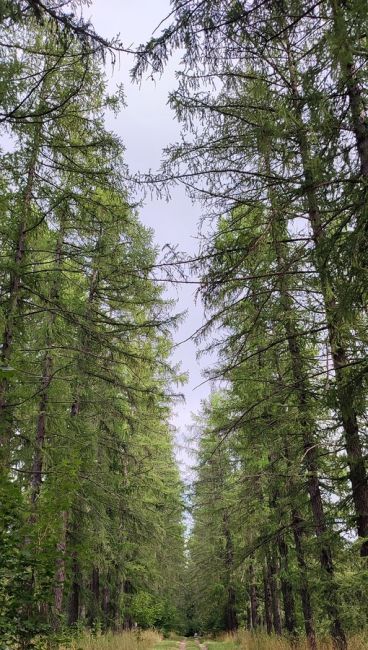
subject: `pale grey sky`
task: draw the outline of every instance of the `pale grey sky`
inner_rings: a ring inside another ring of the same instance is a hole
[[[144,171],[157,169],[160,163],[162,149],[179,138],[180,128],[167,104],[168,93],[175,87],[175,70],[180,63],[179,54],[169,64],[162,78],[153,80],[148,77],[142,81],[140,87],[131,83],[129,72],[134,60],[127,55],[122,55],[112,71],[111,87],[123,82],[127,107],[116,119],[108,118],[108,126],[121,136],[126,146],[126,159],[131,171]],[[90,16],[97,32],[106,37],[111,37],[119,34],[124,46],[136,46],[146,41],[163,18],[167,16],[170,10],[169,0],[93,0],[92,5],[83,13]],[[194,251],[200,210],[199,205],[193,206],[181,187],[172,192],[171,202],[147,199],[139,214],[142,222],[154,230],[154,241],[160,248],[168,242],[179,245],[180,250]],[[198,412],[201,400],[209,394],[208,382],[195,390],[202,381],[201,371],[196,358],[196,350],[193,342],[189,341],[177,347],[174,352],[174,362],[181,362],[182,370],[189,373],[189,381],[184,388],[186,404],[177,406],[172,422],[178,430],[178,447],[184,446],[187,427],[191,421],[191,412]],[[195,285],[179,286],[175,289],[169,288],[167,294],[178,299],[177,311],[188,310],[188,316],[175,334],[175,343],[186,339],[202,324],[202,309],[199,302],[195,303]],[[187,453],[179,451],[178,456],[184,473],[190,460]]]

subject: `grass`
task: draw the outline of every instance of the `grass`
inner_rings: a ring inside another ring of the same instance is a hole
[[[155,631],[128,631],[117,634],[109,633],[101,635],[95,636],[88,634],[83,635],[80,639],[74,641],[66,650],[151,650],[161,640],[161,636]],[[166,646],[167,649],[171,646]]]
[[[240,647],[238,643],[233,639],[232,640],[220,641],[206,641],[205,644],[208,649],[209,650],[239,650]]]
[[[96,636],[86,634],[63,650],[179,650],[180,644],[180,638],[162,640],[161,636],[155,631],[133,631],[116,634],[112,633]],[[217,639],[207,640],[201,638],[200,642],[209,650],[309,650],[305,640],[301,640],[297,646],[291,644],[289,640],[283,637],[271,636],[261,633],[254,635],[245,631],[240,631],[236,636],[224,635]],[[368,650],[368,635],[361,634],[350,637],[349,642],[349,650]],[[320,639],[318,643],[319,650],[334,650],[331,639]],[[193,639],[186,639],[186,650],[198,650],[198,646]]]
[[[153,648],[153,650],[160,650],[161,648],[167,650],[178,650],[179,646],[179,641],[170,639],[166,640],[163,640],[156,644]]]
[[[308,650],[308,646],[305,639],[301,639],[297,646],[284,637],[275,636],[269,636],[263,633],[252,634],[246,631],[241,631],[234,636],[229,635],[225,635],[216,641],[210,641],[206,643],[208,650]],[[355,635],[349,638],[349,650],[368,650],[368,638],[365,633],[360,635]],[[318,644],[319,650],[335,650],[331,639],[319,639]]]

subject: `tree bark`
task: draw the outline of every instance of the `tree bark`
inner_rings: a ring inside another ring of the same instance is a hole
[[[283,534],[278,534],[278,546],[281,563],[281,578],[280,576],[281,589],[283,600],[285,624],[286,629],[291,636],[295,638],[296,632],[296,625],[295,606],[293,588],[289,575],[289,560],[288,558],[289,552],[287,543]]]
[[[289,577],[288,554],[288,546],[283,533],[279,532],[277,535],[277,543],[281,564],[280,582],[281,586],[281,591],[283,598],[285,625],[287,630],[292,636],[296,634],[295,604],[294,602],[293,587]],[[279,503],[280,501],[280,491],[279,487],[271,477],[270,484],[270,508],[274,510],[277,521],[283,520],[284,516],[284,512],[280,511]],[[269,456],[270,463],[277,462],[277,454],[273,452]],[[278,568],[278,563],[277,556],[272,555],[275,567]],[[277,627],[281,628],[281,619],[279,627],[277,620]],[[276,633],[281,633],[281,631]]]
[[[69,613],[68,622],[70,626],[77,623],[79,619],[80,609],[81,580],[80,570],[77,551],[74,551],[72,558],[72,581],[70,597],[69,604]]]
[[[280,604],[278,584],[278,559],[272,550],[267,555],[268,575],[271,597],[271,603],[272,619],[274,632],[278,635],[282,635],[282,627],[280,611]]]
[[[271,592],[269,580],[269,574],[267,562],[265,558],[263,569],[264,596],[264,611],[266,627],[267,634],[271,636],[273,628],[272,621],[272,611]]]
[[[304,624],[309,650],[317,650],[317,643],[313,617],[313,612],[311,603],[310,590],[308,578],[308,572],[305,558],[302,538],[304,534],[304,523],[299,513],[293,508],[292,515],[292,527],[296,553],[299,570],[299,589],[302,605]]]
[[[249,567],[249,585],[250,607],[250,628],[255,631],[259,626],[258,602],[258,598],[257,585],[255,579],[254,565],[252,562]]]
[[[303,518],[294,504],[294,492],[297,487],[296,482],[293,476],[293,469],[287,444],[285,440],[284,450],[287,463],[287,467],[289,475],[289,491],[291,498],[291,526],[293,534],[296,554],[299,571],[299,577],[298,582],[303,614],[304,626],[309,650],[317,650],[317,642],[314,624],[313,610],[311,602],[310,587],[308,577],[308,569],[304,552],[303,538],[306,536],[305,525]]]

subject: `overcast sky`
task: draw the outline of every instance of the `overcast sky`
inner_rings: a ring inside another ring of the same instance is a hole
[[[131,83],[129,72],[134,60],[127,55],[122,55],[112,71],[111,87],[123,82],[128,107],[115,119],[108,117],[108,126],[123,138],[126,148],[126,160],[132,172],[158,169],[160,162],[162,149],[167,145],[178,140],[180,133],[180,128],[167,104],[168,93],[176,86],[175,70],[180,63],[179,54],[172,60],[161,79],[144,79],[140,86]],[[169,0],[94,0],[85,14],[90,16],[97,32],[104,36],[109,37],[119,34],[124,46],[136,46],[148,40],[159,23],[170,11]],[[147,199],[139,214],[142,222],[154,230],[154,241],[161,248],[167,243],[178,244],[180,249],[192,252],[196,249],[196,238],[200,207],[192,205],[181,188],[173,190],[171,202]],[[208,395],[209,387],[207,383],[196,389],[202,381],[201,371],[196,358],[195,345],[190,341],[178,346],[174,352],[174,360],[181,363],[182,370],[189,373],[189,381],[184,388],[186,404],[178,407],[172,421],[178,430],[177,438],[179,447],[184,447],[187,428],[191,421],[191,412],[199,412],[201,399]],[[169,295],[178,299],[177,311],[188,310],[188,316],[174,335],[176,344],[186,339],[202,324],[202,311],[200,303],[195,304],[195,285],[180,286],[174,289],[168,288]],[[181,451],[178,455],[185,473],[185,466],[191,463],[187,453]]]

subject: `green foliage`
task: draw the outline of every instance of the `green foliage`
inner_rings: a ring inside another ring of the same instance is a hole
[[[0,587],[1,602],[0,627],[2,639],[21,649],[57,645],[72,633],[76,635],[87,626],[96,631],[133,625],[169,627],[180,623],[181,573],[175,568],[184,564],[181,482],[174,456],[169,416],[175,384],[180,381],[170,363],[171,329],[176,320],[152,275],[156,257],[149,231],[140,224],[123,181],[126,174],[121,141],[104,128],[104,110],[121,108],[121,91],[113,97],[106,95],[103,67],[98,51],[85,49],[93,31],[81,41],[84,26],[76,39],[71,22],[62,39],[51,36],[61,14],[44,22],[25,16],[21,29],[10,20],[1,23],[3,65],[6,72],[3,110],[13,112],[8,127],[10,150],[2,154],[1,287],[0,325],[2,341],[0,376],[2,507]],[[19,38],[19,48],[13,48],[11,38]]]

